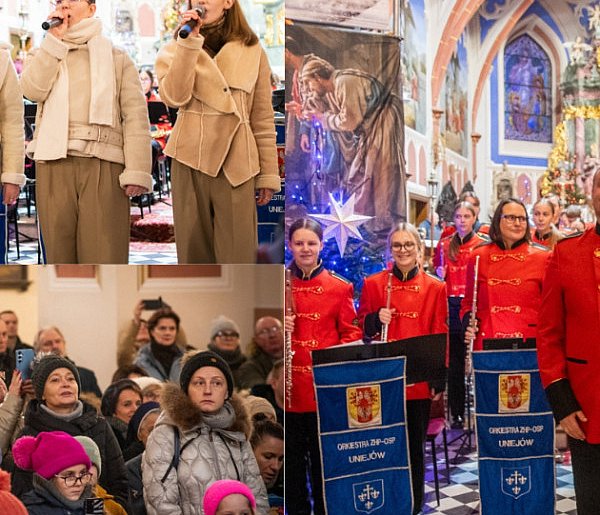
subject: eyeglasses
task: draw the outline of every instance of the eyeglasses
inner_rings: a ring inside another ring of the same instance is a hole
[[[267,336],[271,334],[273,335],[281,333],[282,330],[281,327],[275,326],[269,328],[265,328],[261,330],[257,333],[259,336]]]
[[[506,215],[502,214],[501,217],[502,218],[508,222],[512,224],[517,223],[515,222],[524,223],[528,220],[526,216],[519,216],[510,214]]]
[[[96,0],[55,0],[50,2],[51,6],[55,8],[68,4],[74,4],[79,3],[84,1],[89,4],[94,4]]]
[[[219,337],[230,338],[238,338],[240,334],[234,331],[220,331],[215,335]]]
[[[212,379],[207,383],[204,379],[200,379],[193,382],[193,386],[198,387],[202,389],[204,389],[208,383],[210,385],[211,389],[219,390],[224,388],[225,386],[225,381],[220,379]]]
[[[407,251],[410,251],[414,249],[416,245],[414,242],[412,242],[398,243],[396,242],[391,244],[391,248],[394,250],[398,251],[402,251],[403,249]]]
[[[92,473],[86,472],[79,476],[72,475],[66,476],[55,475],[56,478],[62,479],[67,487],[74,487],[79,481],[83,485],[87,485],[90,481],[92,477]]]

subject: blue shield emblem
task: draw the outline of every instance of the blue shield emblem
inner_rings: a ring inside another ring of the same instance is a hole
[[[357,512],[361,512],[369,514],[383,507],[384,505],[384,486],[383,479],[378,479],[376,480],[353,484],[353,489],[354,505]]]
[[[531,491],[531,470],[529,466],[525,467],[502,467],[502,492],[507,495],[517,499],[527,494]]]

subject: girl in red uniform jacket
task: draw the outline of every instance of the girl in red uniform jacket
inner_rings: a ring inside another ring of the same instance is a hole
[[[450,411],[453,418],[452,427],[457,428],[462,428],[465,408],[465,352],[464,333],[461,322],[460,313],[461,303],[465,293],[467,277],[467,266],[473,249],[488,240],[473,230],[474,225],[477,218],[477,212],[474,206],[468,202],[461,202],[456,205],[453,214],[453,219],[456,232],[452,235],[441,240],[438,253],[433,257],[437,275],[445,279],[448,298],[449,320],[449,347],[448,398]]]
[[[547,248],[537,244],[532,244],[527,213],[524,205],[520,200],[510,198],[500,202],[493,216],[489,234],[491,242],[483,245],[473,251],[467,271],[467,283],[465,295],[461,308],[461,318],[466,329],[465,342],[475,337],[473,350],[482,350],[484,338],[535,338],[537,333],[538,312],[541,302],[542,281],[547,261],[550,254]],[[474,270],[476,256],[479,256],[477,311],[477,323],[473,326],[468,326],[472,305],[474,286]]]
[[[362,336],[353,303],[353,285],[346,280],[326,270],[318,256],[323,248],[323,233],[320,225],[309,219],[298,219],[290,226],[288,245],[293,257],[290,267],[293,276],[292,291],[294,314],[285,316],[285,331],[291,333],[291,343],[293,354],[291,370],[286,370],[286,375],[291,375],[292,387],[286,402],[285,478],[286,506],[290,515],[311,513],[307,483],[307,466],[310,480],[315,515],[324,514],[321,465],[319,449],[314,385],[311,354],[313,350],[326,348],[337,344],[360,340]]]
[[[412,224],[401,223],[390,232],[388,240],[393,262],[391,269],[374,274],[365,279],[360,301],[359,318],[363,324],[365,337],[374,338],[380,336],[383,324],[388,324],[388,341],[432,334],[447,333],[447,314],[446,291],[444,283],[439,279],[423,272],[420,267],[422,243],[416,228]],[[424,495],[424,447],[432,397],[441,395],[443,384],[434,389],[425,382],[406,386],[406,408],[410,463],[412,478],[414,506],[414,513],[420,513]],[[390,272],[392,276],[390,308],[387,308],[388,283]]]

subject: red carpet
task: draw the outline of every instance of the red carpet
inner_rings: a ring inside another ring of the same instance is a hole
[[[140,212],[140,208],[136,205],[132,205],[131,210],[131,241],[165,243],[174,243],[174,234],[173,217],[171,203],[171,199],[163,196],[163,200],[152,205],[152,211],[149,213],[148,206],[143,206],[144,216],[142,219]]]

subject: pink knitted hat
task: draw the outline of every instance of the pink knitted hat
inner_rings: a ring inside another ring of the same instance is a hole
[[[252,508],[256,508],[256,502],[253,494],[251,490],[246,484],[233,480],[218,480],[209,486],[205,493],[203,501],[203,509],[205,515],[215,515],[222,499],[231,494],[240,494],[245,496],[249,501]]]
[[[63,470],[73,466],[84,464],[88,469],[92,466],[90,460],[82,445],[73,436],[61,431],[41,432],[36,437],[24,436],[15,441],[12,451],[15,464],[21,469],[33,471],[46,479],[50,479]]]

